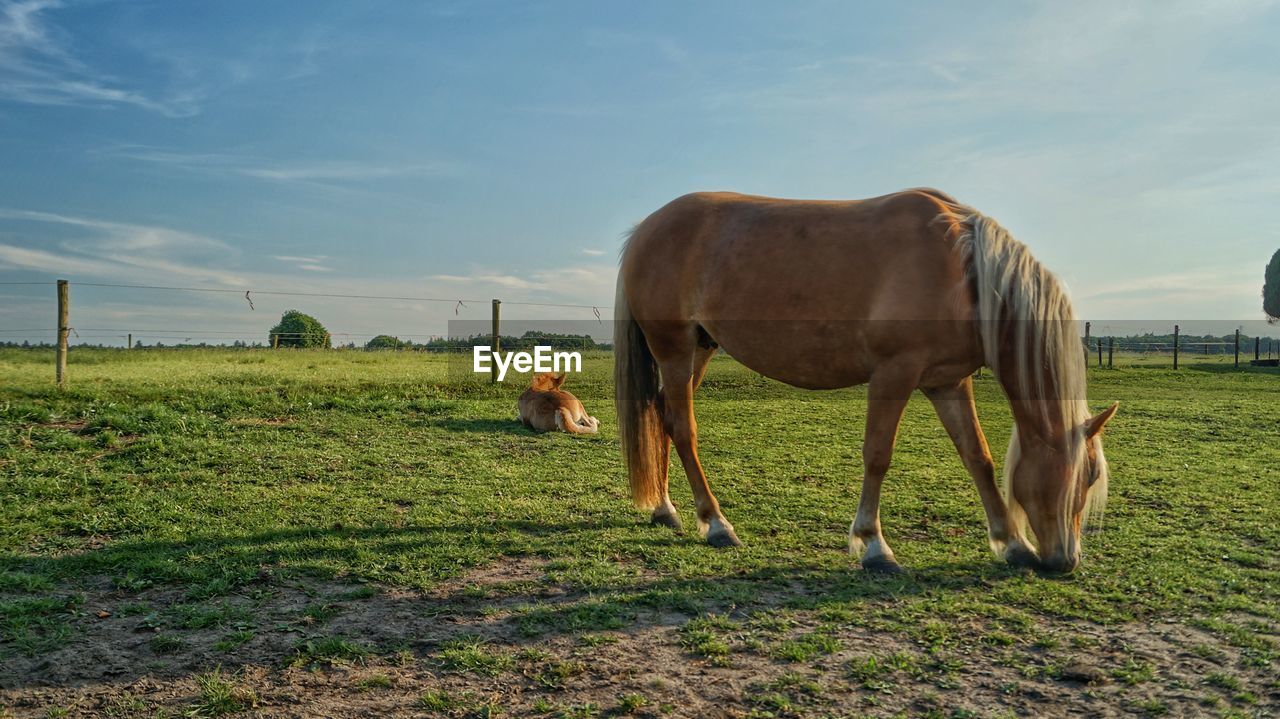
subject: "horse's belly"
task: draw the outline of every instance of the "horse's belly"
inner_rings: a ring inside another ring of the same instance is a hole
[[[770,378],[795,386],[810,389],[838,389],[866,383],[879,367],[888,363],[915,370],[920,387],[948,386],[971,374],[982,362],[981,348],[973,328],[966,323],[940,322],[923,323],[865,320],[799,321],[735,320],[702,322],[704,329],[725,352],[750,369]]]
[[[761,327],[762,321],[735,321],[726,326],[714,323],[709,327],[704,326],[721,349],[746,367],[769,378],[806,389],[835,389],[853,386],[867,382],[875,366],[875,360],[866,349],[864,337],[845,336],[833,342],[832,330],[817,323],[778,322],[776,327]],[[731,326],[741,323],[742,327]]]

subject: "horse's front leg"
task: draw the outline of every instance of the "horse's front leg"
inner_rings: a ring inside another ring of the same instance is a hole
[[[1020,529],[1010,522],[1005,502],[995,482],[994,463],[977,415],[971,379],[967,377],[955,386],[931,389],[926,392],[977,488],[987,516],[989,541],[993,552],[1013,564],[1034,564],[1035,556]]]
[[[741,542],[737,537],[731,524],[724,518],[717,501],[710,489],[697,455],[697,431],[693,408],[694,373],[689,361],[665,363],[660,366],[663,380],[663,414],[664,426],[677,452],[689,481],[696,506],[699,533],[714,547],[740,546]]]
[[[868,391],[868,406],[863,451],[864,475],[858,510],[850,529],[849,548],[851,554],[861,553],[861,562],[865,570],[891,573],[901,571],[893,552],[883,537],[879,516],[879,509],[881,485],[890,465],[898,427],[906,405],[915,387],[919,373],[886,367],[872,376]]]

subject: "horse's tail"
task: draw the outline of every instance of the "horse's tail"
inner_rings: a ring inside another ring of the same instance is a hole
[[[658,368],[642,330],[631,314],[620,273],[615,304],[615,402],[624,462],[628,472],[633,502],[638,508],[651,509],[661,504],[664,497],[663,486],[669,463],[669,445],[663,426]]]

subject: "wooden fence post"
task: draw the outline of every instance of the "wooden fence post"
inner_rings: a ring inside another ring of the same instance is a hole
[[[492,325],[491,348],[492,354],[495,355],[494,361],[491,361],[491,383],[497,383],[497,369],[496,356],[500,350],[500,311],[501,301],[498,299],[492,299]]]
[[[1237,327],[1235,331],[1234,346],[1234,364],[1235,368],[1239,369],[1240,353],[1240,331]]]
[[[1108,352],[1107,365],[1108,369],[1113,368],[1114,344],[1114,336],[1108,337]]]
[[[67,371],[67,362],[69,323],[69,290],[68,281],[60,279],[57,282],[57,337],[56,360],[56,382],[58,389],[65,390],[68,384]]]
[[[1260,360],[1260,337],[1255,336],[1255,343],[1254,360]]]
[[[127,333],[127,344],[126,349],[133,349],[132,333]]]
[[[272,349],[278,349],[279,345],[279,340],[280,336],[278,333],[272,335]]]
[[[1085,325],[1084,342],[1084,352],[1086,367],[1087,367],[1089,359],[1090,336],[1091,332],[1091,322],[1086,321]]]
[[[1179,326],[1175,324],[1173,338],[1173,369],[1178,370],[1179,344]]]

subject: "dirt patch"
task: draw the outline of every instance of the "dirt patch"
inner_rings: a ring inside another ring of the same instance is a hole
[[[1266,654],[1251,653],[1248,638],[1172,621],[1112,626],[1044,619],[1015,636],[996,633],[983,621],[950,623],[945,640],[923,639],[920,631],[864,627],[853,618],[783,608],[781,594],[756,607],[728,607],[723,615],[696,617],[670,611],[633,609],[617,624],[574,629],[582,613],[599,610],[601,597],[554,583],[542,559],[516,557],[495,566],[481,567],[425,593],[352,582],[267,577],[230,595],[196,602],[174,588],[123,594],[105,580],[76,587],[83,596],[66,615],[73,637],[61,647],[29,655],[12,643],[0,645],[0,704],[17,717],[45,717],[65,708],[71,716],[101,717],[233,713],[262,717],[459,716],[598,716],[798,717],[835,715],[1048,716],[1218,715],[1230,709],[1264,715],[1280,710],[1280,690]],[[1276,642],[1276,624],[1250,616],[1228,618],[1264,642]]]

